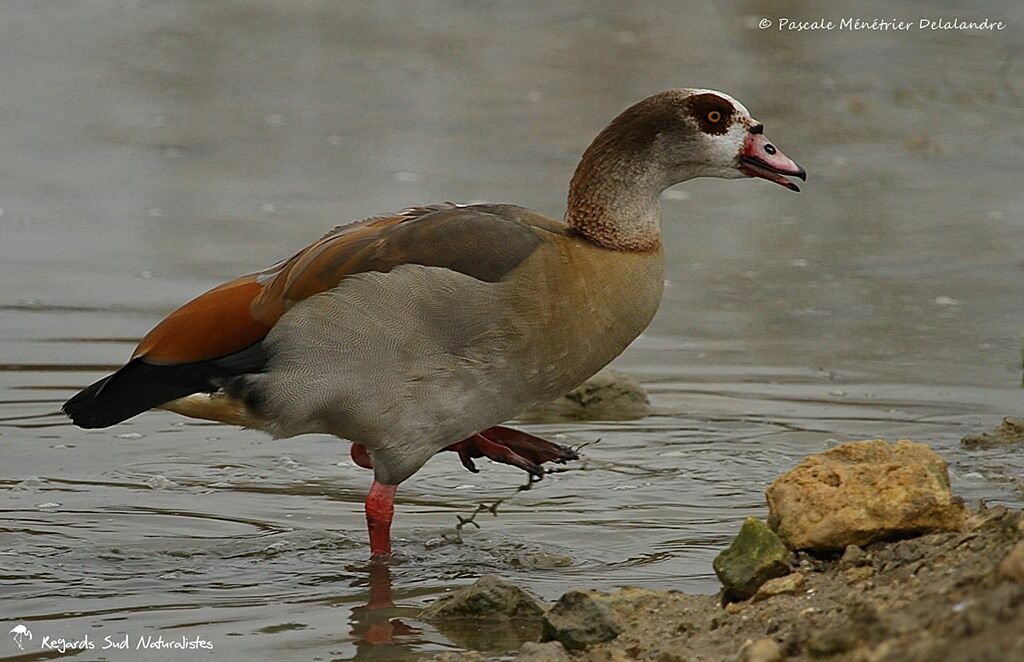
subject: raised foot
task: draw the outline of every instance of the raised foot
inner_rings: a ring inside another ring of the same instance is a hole
[[[445,449],[458,453],[461,462],[471,472],[479,472],[472,459],[484,457],[496,462],[507,464],[520,468],[535,477],[541,477],[544,471],[541,465],[548,462],[560,464],[580,458],[575,450],[518,430],[501,426],[495,426],[455,444],[449,446]]]

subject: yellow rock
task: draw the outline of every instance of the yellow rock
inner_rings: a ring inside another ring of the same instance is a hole
[[[960,530],[966,522],[966,511],[962,503],[953,497],[949,485],[946,463],[926,445],[905,440],[891,444],[881,439],[851,442],[805,458],[799,465],[773,482],[766,494],[769,505],[769,523],[793,549],[838,550],[850,545],[865,545],[877,540],[914,535],[943,530]]]

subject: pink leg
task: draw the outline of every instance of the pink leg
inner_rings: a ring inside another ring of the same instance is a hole
[[[394,497],[397,490],[397,485],[387,485],[374,480],[365,502],[365,509],[369,535],[372,558],[385,558],[391,556],[390,530],[394,512]]]

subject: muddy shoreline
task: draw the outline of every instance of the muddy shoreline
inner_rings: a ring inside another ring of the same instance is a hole
[[[524,644],[519,652],[494,655],[474,652],[436,656],[434,660],[459,661],[502,659],[539,660],[652,660],[658,662],[736,660],[758,661],[815,659],[928,661],[935,660],[1005,661],[1024,660],[1024,515],[1018,510],[982,507],[972,513],[963,531],[930,534],[910,539],[869,544],[858,552],[819,558],[801,552],[794,575],[800,577],[793,591],[723,606],[719,596],[629,588],[612,593],[590,593],[606,608],[620,633],[613,639],[570,652],[557,641]]]
[[[499,577],[489,576],[436,601],[420,615],[443,629],[474,631],[477,645],[467,645],[473,652],[442,655],[434,659],[464,661],[487,659],[681,662],[685,660],[739,660],[747,662],[817,659],[861,661],[1024,660],[1024,512],[1003,506],[968,508],[950,489],[946,462],[927,445],[904,440],[890,444],[881,439],[850,442],[810,456],[778,478],[768,487],[769,523],[751,517],[746,519],[732,543],[717,556],[713,565],[723,589],[716,595],[687,594],[679,591],[624,588],[612,593],[571,589],[549,606]],[[522,643],[518,650],[496,651],[487,641],[501,632]]]

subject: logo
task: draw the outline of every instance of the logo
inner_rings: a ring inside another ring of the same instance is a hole
[[[9,631],[13,639],[18,646],[20,650],[24,650],[23,641],[26,638],[31,641],[33,637],[31,632],[24,624],[19,624]]]
[[[214,643],[199,636],[180,635],[180,639],[165,639],[163,635],[155,636],[144,634],[139,636],[133,650],[168,650],[185,651],[214,650]],[[61,654],[97,649],[99,644],[86,633],[81,638],[53,637],[44,633],[40,636],[39,650],[59,652]],[[132,650],[130,638],[134,636],[126,632],[121,632],[114,635],[104,635],[101,650],[115,649],[124,650]],[[23,624],[18,624],[8,632],[20,650],[25,650],[26,641],[33,641],[33,633]]]

